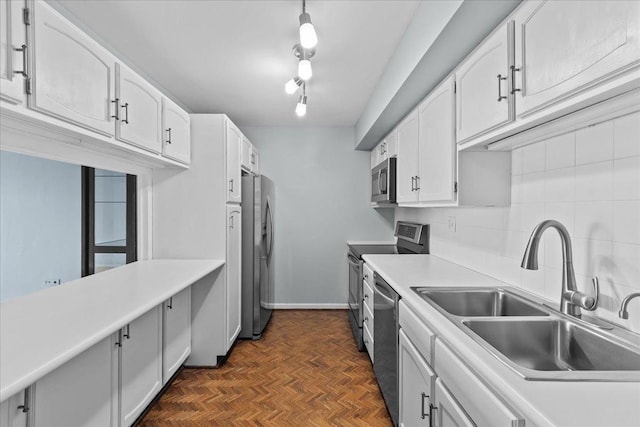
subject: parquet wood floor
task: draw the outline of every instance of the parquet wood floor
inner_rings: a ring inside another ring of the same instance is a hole
[[[352,338],[346,310],[283,310],[274,312],[270,323],[261,340],[238,342],[227,362],[220,369],[184,369],[139,424],[144,427],[157,426],[338,426],[392,426],[367,354],[358,352]]]

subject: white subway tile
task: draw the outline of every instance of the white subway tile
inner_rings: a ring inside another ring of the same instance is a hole
[[[640,244],[640,200],[634,201],[617,201],[613,202],[613,240],[618,243],[625,243]]]
[[[613,282],[616,284],[622,285],[640,290],[640,245],[627,244],[623,243],[613,243],[613,258],[614,262],[613,269]]]
[[[575,204],[571,202],[553,202],[545,204],[545,219],[553,219],[562,223],[572,236],[573,236],[575,228]]]
[[[520,261],[511,258],[503,257],[502,264],[502,272],[503,270],[502,280],[507,283],[517,287],[522,287],[522,272],[524,271],[520,266]]]
[[[575,168],[564,168],[562,169],[557,169],[546,172],[545,181],[545,201],[550,202],[561,201],[566,202],[575,201]]]
[[[545,169],[546,152],[546,148],[544,143],[536,143],[522,148],[522,173],[525,174],[544,171]]]
[[[536,172],[522,175],[521,190],[522,191],[521,202],[523,203],[544,202],[545,188],[545,172]]]
[[[575,166],[575,133],[571,132],[551,139],[546,142],[546,170],[558,169]]]
[[[518,204],[522,202],[522,175],[516,175],[511,177],[511,204],[513,205]]]
[[[550,231],[545,233],[544,239],[545,255],[545,259],[544,263],[545,267],[557,268],[561,268],[563,264],[562,244],[560,238],[558,234],[554,229]]]
[[[546,266],[545,269],[545,280],[544,295],[545,299],[551,301],[551,306],[556,309],[560,309],[560,300],[562,285],[562,280],[563,272],[561,267],[550,267]]]
[[[614,122],[614,148],[615,158],[619,158],[640,155],[640,113],[635,113],[616,119]]]
[[[613,256],[613,243],[610,241],[603,241],[577,238],[573,240],[573,262],[576,275],[577,274],[589,277],[597,276],[602,280],[612,278]]]
[[[563,224],[573,239],[575,226],[575,207],[574,203],[549,203],[545,204],[545,219],[553,219],[558,221]],[[562,267],[562,258],[561,241],[558,234],[555,230],[548,230],[544,236],[545,258],[544,266],[551,267]]]
[[[545,270],[541,265],[538,270],[529,270],[523,269],[522,274],[522,288],[539,296],[544,298],[545,294]]]
[[[512,156],[511,163],[511,174],[514,175],[520,175],[522,174],[523,160],[523,151],[522,149],[519,149],[512,151],[511,156]]]
[[[513,205],[513,204],[505,210],[503,217],[503,223],[502,230],[519,231],[524,231],[522,227],[522,219],[523,205],[519,204]]]
[[[613,159],[613,123],[611,121],[592,126],[576,131],[576,165],[586,164],[600,162]]]
[[[603,162],[576,167],[575,178],[575,201],[604,201],[613,199],[613,161]]]
[[[613,178],[614,200],[640,200],[640,156],[637,156],[614,160]]]
[[[609,241],[613,239],[613,202],[576,202],[575,207],[575,230],[574,237]]]
[[[517,260],[521,260],[528,241],[528,235],[523,232],[517,231],[505,231],[502,236],[503,241],[502,246],[503,256],[508,258]]]
[[[531,233],[535,226],[546,219],[545,212],[545,207],[544,203],[529,203],[521,205],[523,209],[522,216],[522,228],[525,233]]]

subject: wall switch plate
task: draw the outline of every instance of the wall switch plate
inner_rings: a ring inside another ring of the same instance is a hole
[[[456,217],[451,216],[449,217],[448,218],[448,230],[451,232],[456,232]]]

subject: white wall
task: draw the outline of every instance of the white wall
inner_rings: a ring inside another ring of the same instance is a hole
[[[434,254],[526,289],[557,303],[560,299],[562,258],[560,241],[555,230],[546,231],[539,255],[539,271],[521,270],[520,264],[528,238],[535,225],[545,219],[557,219],[566,226],[572,237],[575,268],[579,289],[591,293],[591,276],[598,275],[601,287],[601,300],[597,315],[640,333],[640,299],[635,299],[629,306],[630,318],[627,322],[617,317],[621,299],[633,292],[640,292],[640,112],[631,115],[534,144],[512,152],[512,205],[507,208],[441,208],[421,209],[399,208],[395,211],[398,219],[418,220],[432,223],[431,249]],[[447,219],[451,216],[456,217],[457,229],[455,233],[448,231]]]
[[[61,279],[62,283],[81,277],[81,166],[21,155],[0,150],[0,301],[43,289],[45,281]]]
[[[346,240],[393,240],[393,209],[371,210],[369,184],[370,158],[369,152],[354,151],[354,130],[350,128],[271,128],[247,127],[242,130],[259,150],[261,172],[274,181],[275,193],[274,221],[275,301],[280,306],[291,304],[331,305],[346,306],[348,287],[348,272],[346,258]]]

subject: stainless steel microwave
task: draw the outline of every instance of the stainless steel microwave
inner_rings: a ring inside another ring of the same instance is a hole
[[[371,201],[380,204],[396,204],[396,157],[391,158],[387,159],[372,169],[371,184]]]

